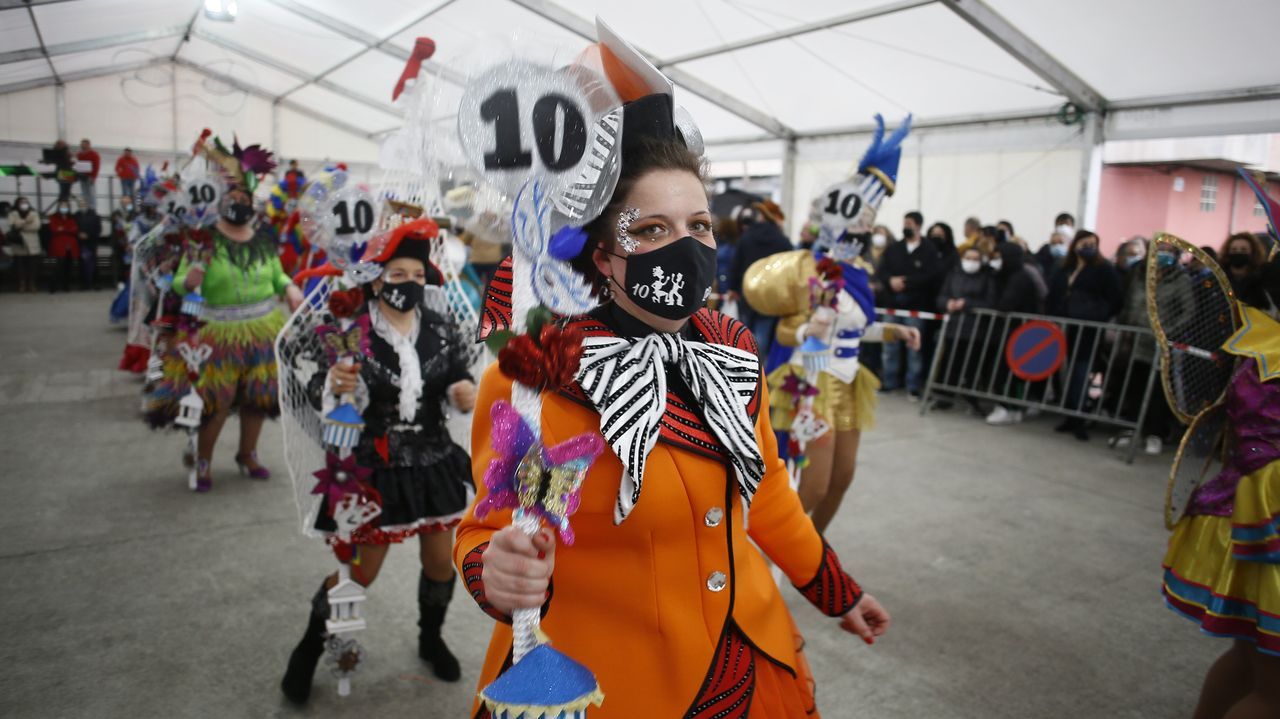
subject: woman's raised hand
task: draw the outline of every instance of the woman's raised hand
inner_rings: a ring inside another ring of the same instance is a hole
[[[511,615],[516,609],[541,608],[547,597],[547,591],[554,567],[555,539],[551,530],[543,528],[531,537],[513,525],[495,532],[483,554],[482,578],[486,597],[489,603],[500,611]]]

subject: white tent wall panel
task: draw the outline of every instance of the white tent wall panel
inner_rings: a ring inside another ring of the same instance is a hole
[[[197,18],[196,27],[201,31],[251,49],[288,66],[320,72],[361,50],[361,45],[337,34],[321,25],[264,0],[238,3],[239,13],[233,23],[211,21],[203,17]]]
[[[144,148],[155,151],[173,150],[172,99],[172,85],[158,83],[171,72],[164,66],[143,71],[141,78],[135,73],[111,75],[67,83],[65,87],[65,112],[68,142],[74,144],[87,137],[99,146]]]
[[[60,2],[34,6],[34,13],[45,44],[50,46],[136,32],[140,30],[184,25],[189,23],[201,4],[201,0],[94,0],[90,2]]]
[[[234,90],[222,96],[213,96],[198,91],[210,82],[205,76],[188,68],[177,66],[178,93],[176,119],[178,149],[185,157],[204,128],[211,129],[229,148],[237,135],[242,145],[261,144],[272,150],[272,106],[270,101],[257,96]]]
[[[178,45],[179,39],[172,37],[125,45],[53,56],[51,61],[60,76],[92,70],[99,68],[139,64],[172,56]]]
[[[226,76],[244,84],[260,88],[269,94],[274,95],[285,92],[299,85],[301,80],[294,76],[272,68],[220,47],[202,38],[193,36],[189,41],[183,44],[178,53],[179,58],[189,61],[219,75]]]
[[[283,107],[278,108],[279,146],[276,150],[281,157],[302,159],[313,162],[320,161],[377,163],[379,146],[375,141],[353,135]]]
[[[26,8],[19,8],[0,11],[0,47],[7,51],[13,51],[38,47],[39,40]]]
[[[917,136],[907,141],[899,169],[897,191],[881,205],[878,220],[900,234],[903,214],[914,209],[924,213],[927,225],[937,221],[947,222],[959,234],[964,219],[975,214],[987,225],[1003,218],[1012,222],[1019,235],[1035,248],[1047,241],[1054,215],[1063,211],[1078,212],[1083,156],[1075,130],[1034,127],[1006,131],[1012,149],[1001,149],[995,138],[985,143],[969,143],[968,132],[943,131]],[[788,212],[788,230],[794,233],[817,197],[829,185],[851,175],[870,140],[870,136],[855,136],[836,140],[801,142],[796,163],[795,194]],[[1055,134],[1059,143],[1044,143]]]
[[[1045,83],[941,5],[924,7],[681,64],[677,66],[785,122],[801,132],[867,123],[877,111],[892,119],[913,112],[918,119],[1056,106],[1064,102],[1060,94],[1035,89]]]
[[[52,72],[47,61],[43,58],[39,58],[0,65],[0,85],[7,85],[51,77]]]
[[[6,141],[51,143],[56,140],[57,129],[55,89],[51,86],[6,94],[0,94],[0,138]],[[4,162],[13,161],[18,158],[3,156]]]
[[[393,34],[423,15],[444,4],[446,0],[361,0],[357,3],[350,0],[306,0],[307,7],[319,13],[328,16],[378,37],[386,37]]]
[[[381,52],[371,51],[365,53],[328,75],[327,79],[345,89],[377,102],[390,104],[392,91],[404,67],[404,63]]]
[[[482,67],[485,59],[496,60],[502,57],[504,48],[517,48],[520,55],[546,63],[568,64],[588,45],[586,40],[507,0],[458,0],[395,37],[393,43],[406,49],[412,48],[416,38],[420,36],[432,37],[436,44],[435,61],[465,71]],[[657,21],[659,16],[651,16],[651,20]]]
[[[1223,3],[1204,0],[1029,0],[986,0],[992,7],[1073,72],[1112,101],[1136,97],[1222,90],[1226,88],[1274,84],[1277,78],[1276,63],[1268,60],[1265,49],[1275,46],[1275,29],[1280,26],[1280,4],[1274,0],[1232,0]]]
[[[611,26],[639,45],[641,49],[663,59],[712,48],[787,28],[885,4],[886,0],[806,0],[802,2],[778,3],[773,7],[760,0],[702,0],[696,3],[680,0],[557,0],[558,4],[592,23],[597,15],[603,16]],[[656,17],[665,19],[660,32],[636,32],[634,28],[650,28]]]

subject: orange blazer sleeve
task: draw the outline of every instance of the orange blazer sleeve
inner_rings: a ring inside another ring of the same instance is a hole
[[[747,526],[750,537],[757,545],[788,577],[794,586],[820,610],[830,616],[840,616],[853,608],[863,595],[861,589],[843,569],[835,553],[818,532],[802,506],[798,495],[792,487],[786,466],[777,453],[777,439],[769,420],[767,383],[761,382],[762,403],[756,424],[756,433],[766,464],[766,470],[749,509]]]
[[[485,472],[495,455],[491,441],[491,407],[496,400],[503,399],[510,401],[512,381],[498,371],[498,364],[493,361],[485,371],[480,382],[472,426],[471,449],[472,475],[476,490],[476,498],[457,528],[454,545],[454,561],[468,591],[483,611],[499,621],[510,622],[511,618],[490,605],[485,597],[482,574],[483,570],[483,552],[495,532],[511,523],[511,510],[491,512],[482,520],[475,518],[474,507],[488,494],[484,482]]]

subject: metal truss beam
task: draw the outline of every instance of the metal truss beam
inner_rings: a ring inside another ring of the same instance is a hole
[[[147,41],[179,36],[185,32],[185,25],[136,32],[47,46],[43,51],[39,47],[0,53],[0,64],[23,61],[48,56],[56,56],[101,49]]]

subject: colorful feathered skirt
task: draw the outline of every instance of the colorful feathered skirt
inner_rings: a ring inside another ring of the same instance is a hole
[[[1184,516],[1175,527],[1164,561],[1163,595],[1170,608],[1197,623],[1208,634],[1252,642],[1261,651],[1280,657],[1280,461],[1273,461],[1254,472],[1240,476],[1228,514],[1198,514]]]
[[[259,303],[229,307],[210,307],[205,310],[205,323],[197,329],[179,329],[166,349],[163,366],[164,377],[151,392],[145,405],[148,424],[157,428],[170,426],[177,415],[180,402],[193,385],[183,345],[191,346],[204,357],[193,383],[204,403],[203,414],[205,421],[221,411],[250,411],[274,418],[279,416],[276,361],[273,343],[286,321],[273,298]]]
[[[825,371],[819,373],[816,384],[817,394],[813,396],[813,409],[816,416],[828,422],[835,431],[869,430],[874,427],[878,403],[877,390],[881,387],[878,378],[866,368],[859,366],[852,382],[845,382]],[[806,391],[804,367],[793,364],[783,364],[767,376],[770,398],[770,419],[774,430],[789,431],[803,396],[789,391],[796,389]]]

